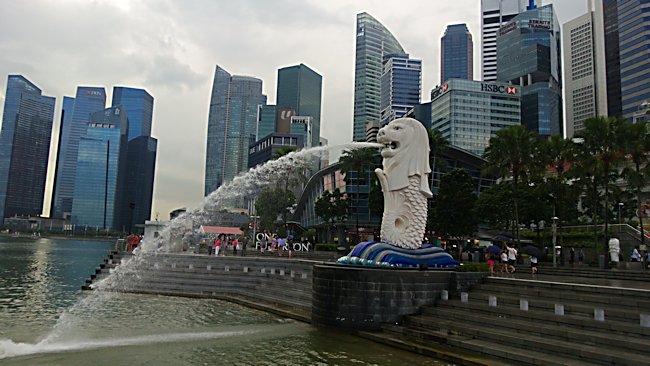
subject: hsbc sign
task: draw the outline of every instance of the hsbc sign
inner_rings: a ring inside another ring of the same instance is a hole
[[[483,84],[485,83],[481,84],[481,91],[488,92],[504,94],[515,95],[519,93],[519,89],[515,86],[508,86],[492,84]]]

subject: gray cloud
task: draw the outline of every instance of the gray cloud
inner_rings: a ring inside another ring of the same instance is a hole
[[[347,143],[351,138],[354,72],[355,22],[357,12],[367,11],[388,27],[411,55],[423,60],[423,100],[428,100],[429,90],[439,82],[439,41],[446,25],[450,23],[467,22],[474,36],[475,50],[475,77],[481,76],[478,60],[480,53],[479,0],[456,0],[452,6],[440,1],[406,0],[392,3],[381,0],[333,1],[303,0],[199,0],[193,1],[155,0],[69,0],[63,1],[25,0],[0,2],[0,72],[3,94],[8,73],[22,73],[44,90],[44,94],[57,96],[56,122],[59,118],[62,95],[73,95],[77,85],[105,86],[109,92],[114,85],[146,88],[155,98],[153,135],[159,139],[158,161],[153,210],[165,219],[169,210],[182,206],[194,207],[202,198],[206,126],[210,92],[215,63],[234,74],[255,76],[264,80],[264,92],[274,101],[277,68],[303,62],[323,75],[322,134],[333,144]],[[586,11],[586,5],[579,1],[556,1],[558,16],[563,23]],[[53,175],[52,169],[49,173],[50,188]],[[54,143],[50,156],[55,157]],[[55,126],[54,137],[59,135]]]

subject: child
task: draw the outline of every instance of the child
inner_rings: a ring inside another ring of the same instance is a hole
[[[489,266],[490,274],[490,275],[494,275],[494,266],[495,262],[492,256],[493,255],[488,255],[488,259],[487,262]]]

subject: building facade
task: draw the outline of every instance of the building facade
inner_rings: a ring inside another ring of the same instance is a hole
[[[531,0],[481,0],[481,55],[482,81],[497,81],[497,46],[496,42],[499,29],[517,15],[531,6]],[[542,0],[534,0],[533,5],[542,6]]]
[[[452,145],[480,156],[488,145],[490,138],[496,136],[497,131],[521,123],[521,87],[497,82],[491,83],[458,79],[451,79],[432,92],[431,111],[431,128],[439,130],[444,138]]]
[[[123,225],[124,230],[130,232],[141,232],[145,221],[151,219],[151,214],[157,150],[157,139],[151,137],[153,114],[154,98],[144,89],[125,87],[113,87],[112,106],[121,106],[128,116],[128,136],[125,190],[124,200],[121,204]]]
[[[380,122],[382,126],[387,124],[393,120],[405,116],[407,112],[420,103],[421,91],[422,60],[412,59],[407,55],[386,55],[384,59],[384,64],[381,79],[380,109],[381,107]]]
[[[126,87],[113,87],[112,106],[116,106],[121,105],[128,115],[129,119],[129,126],[128,137],[129,141],[140,136],[151,136],[154,99],[146,90],[142,89]]]
[[[631,122],[643,103],[650,100],[650,4],[645,0],[617,0],[618,18],[618,42],[620,63],[622,116]]]
[[[453,78],[473,80],[473,41],[472,36],[466,24],[455,24],[447,26],[445,33],[441,39],[441,83],[445,81]]]
[[[268,135],[252,144],[249,149],[249,153],[248,168],[252,168],[271,160],[276,151],[277,151],[283,147],[289,147],[298,150],[304,146],[303,134],[272,133]]]
[[[0,137],[0,227],[2,227],[4,218],[15,216],[32,216],[40,215],[42,211],[53,120],[55,98],[41,95],[41,89],[21,75],[8,75],[7,85]]]
[[[554,135],[563,136],[562,78],[561,69],[561,42],[559,25],[552,4],[528,10],[518,15],[500,29],[497,41],[497,80],[519,86],[522,92],[521,109],[521,123],[530,130],[537,133],[542,137]]]
[[[277,97],[276,104],[278,109],[286,108],[291,109],[299,116],[306,116],[311,117],[312,126],[311,129],[311,141],[305,141],[305,146],[318,146],[320,135],[321,101],[322,91],[322,76],[304,64],[303,64],[278,69]]]
[[[79,142],[76,175],[75,179],[71,221],[73,225],[109,230],[123,230],[122,203],[124,202],[128,132],[128,119],[127,114],[119,105],[92,114],[85,136],[81,137]]]
[[[262,80],[251,77],[232,75],[220,67],[216,66],[209,111],[207,135],[204,192],[206,196],[227,182],[232,180],[237,174],[248,169],[249,146],[255,142],[257,129],[258,111],[259,107],[262,103]]]
[[[618,7],[618,0],[602,0],[604,23],[605,50],[606,66],[607,96],[608,116],[622,116],[621,85],[619,42]]]
[[[91,114],[105,109],[106,99],[105,89],[98,87],[78,87],[75,98],[67,98],[68,109],[72,105],[71,113],[64,109],[65,115],[61,118],[59,149],[57,153],[57,162],[50,216],[56,218],[62,218],[69,217],[72,211],[78,152],[80,138],[85,137]],[[67,101],[64,98],[64,108]]]
[[[605,53],[605,38],[602,5],[595,0],[589,0],[588,13],[568,22],[563,25],[564,63],[566,110],[566,137],[571,138],[575,133],[584,129],[584,122],[589,118],[600,116],[607,116],[608,112],[607,103],[607,91]]]
[[[269,105],[265,103],[259,107],[258,118],[258,122],[256,134],[256,142],[263,138],[274,132],[275,132],[276,116],[276,105]]]
[[[395,37],[378,21],[366,12],[357,14],[356,29],[355,62],[354,106],[353,131],[353,141],[366,141],[366,125],[372,121],[379,121],[381,113],[380,99],[381,95],[381,77],[383,69],[383,60],[385,55],[392,54],[407,54]]]

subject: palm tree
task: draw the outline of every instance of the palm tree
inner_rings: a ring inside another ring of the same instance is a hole
[[[626,122],[622,117],[596,117],[585,120],[585,129],[576,134],[576,138],[580,139],[577,149],[577,163],[582,169],[582,178],[589,177],[583,173],[589,172],[592,177],[591,182],[594,198],[597,198],[598,193],[601,183],[604,190],[604,228],[605,240],[608,240],[609,187],[612,181],[618,174],[615,168],[622,159],[622,139]],[[594,199],[594,217],[598,201]],[[590,178],[586,178],[588,182]]]
[[[626,177],[629,185],[634,188],[637,200],[637,206],[639,221],[641,229],[640,237],[642,245],[645,245],[645,239],[642,209],[641,191],[650,179],[650,156],[648,153],[650,150],[650,133],[647,121],[643,121],[633,124],[625,125],[624,131],[625,135],[623,139],[623,150],[628,161],[634,165],[634,170],[629,167],[623,168],[623,176]]]
[[[537,135],[519,124],[505,129],[500,130],[496,133],[496,137],[491,138],[489,144],[484,153],[484,158],[488,161],[483,172],[506,178],[511,178],[513,182],[512,189],[513,189],[512,196],[515,213],[515,233],[518,246],[519,244],[519,218],[518,195],[518,187],[520,183],[527,183],[531,172],[535,166],[534,157],[537,141]]]
[[[569,165],[573,160],[574,156],[571,141],[563,138],[558,135],[554,135],[545,140],[540,141],[537,154],[539,161],[538,167],[543,167],[553,175],[550,177],[545,177],[545,180],[552,193],[553,201],[554,216],[560,215],[561,220],[566,217],[563,213],[564,203],[564,194],[566,190],[567,172]]]
[[[368,169],[377,165],[377,161],[379,156],[377,148],[372,147],[350,150],[345,150],[339,161],[341,164],[341,171],[345,173],[346,182],[350,182],[352,176],[351,172],[355,172],[356,176],[355,180],[356,184],[355,195],[356,199],[354,201],[351,194],[348,202],[350,210],[352,207],[352,202],[355,201],[358,208],[360,199],[359,188],[362,181],[365,183],[367,178]],[[356,224],[356,235],[359,239],[359,212],[355,212]]]

